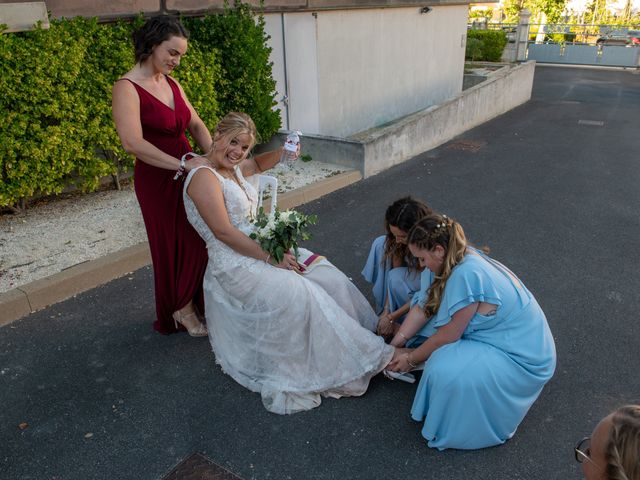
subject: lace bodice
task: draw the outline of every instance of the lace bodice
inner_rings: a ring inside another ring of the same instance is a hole
[[[211,258],[222,253],[230,254],[233,250],[217,239],[200,215],[195,205],[187,193],[188,186],[196,171],[202,168],[206,168],[212,171],[220,182],[228,215],[232,225],[247,235],[253,231],[251,220],[255,215],[257,210],[258,194],[254,186],[244,178],[239,167],[234,167],[237,177],[241,183],[242,187],[232,179],[226,178],[211,167],[201,166],[190,171],[186,179],[183,192],[184,203],[187,216],[190,222],[205,241]],[[213,251],[220,252],[213,255]],[[242,258],[248,258],[237,255]]]

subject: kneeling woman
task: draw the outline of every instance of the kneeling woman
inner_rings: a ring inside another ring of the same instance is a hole
[[[207,325],[216,359],[225,372],[246,388],[261,394],[264,406],[274,413],[287,414],[319,406],[321,395],[333,397],[360,395],[366,391],[370,378],[382,370],[394,356],[394,349],[373,333],[378,319],[367,301],[346,276],[326,260],[302,273],[295,257],[287,253],[278,265],[249,235],[254,227],[250,220],[256,213],[257,192],[245,178],[255,173],[251,168],[252,162],[242,162],[253,147],[257,135],[253,121],[244,113],[230,113],[220,121],[215,131],[213,147],[207,156],[212,167],[199,167],[190,171],[184,186],[184,201],[188,219],[206,242],[209,258],[204,280]]]
[[[386,234],[376,238],[372,244],[366,264],[362,272],[363,277],[372,285],[372,290],[379,319],[377,333],[389,338],[404,319],[411,306],[413,294],[419,290],[421,283],[420,275],[422,269],[417,265],[417,261],[409,252],[406,245],[406,241],[410,230],[416,222],[432,212],[430,208],[421,201],[410,197],[405,197],[395,201],[386,210],[384,223]]]
[[[501,444],[513,436],[518,426],[555,370],[556,356],[554,341],[543,312],[533,296],[513,273],[501,264],[468,245],[461,225],[442,215],[431,215],[416,223],[408,238],[409,249],[422,265],[436,274],[429,290],[422,322],[408,316],[398,332],[408,338],[416,334],[428,337],[419,348],[406,350],[393,361],[389,368],[398,371],[407,371],[426,361],[411,412],[414,420],[425,421],[422,433],[432,448],[476,449]]]

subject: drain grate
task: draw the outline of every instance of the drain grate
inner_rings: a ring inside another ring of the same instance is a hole
[[[228,470],[218,465],[199,453],[193,453],[181,462],[161,480],[243,480]]]
[[[487,141],[471,140],[460,140],[447,145],[447,149],[466,151],[474,153],[479,151],[483,147],[487,145]]]

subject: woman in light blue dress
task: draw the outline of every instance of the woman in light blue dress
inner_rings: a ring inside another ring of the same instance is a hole
[[[398,324],[402,323],[410,307],[410,302],[413,295],[420,287],[420,268],[415,260],[408,251],[406,243],[408,233],[416,222],[431,212],[430,208],[421,201],[410,197],[406,197],[398,200],[388,207],[385,214],[385,229],[388,234],[377,237],[372,244],[366,264],[362,272],[363,276],[372,286],[376,312],[379,316],[378,333],[384,336],[392,335]]]
[[[501,264],[468,245],[462,227],[447,217],[434,214],[423,219],[414,226],[408,237],[409,249],[422,265],[435,273],[425,304],[425,314],[421,321],[408,316],[395,337],[421,335],[427,339],[417,349],[407,349],[387,367],[394,371],[408,371],[424,362],[424,371],[417,390],[411,412],[413,420],[424,421],[422,432],[430,447],[439,448],[476,449],[501,444],[513,436],[517,428],[546,383],[553,375],[556,363],[555,345],[545,315],[533,296],[513,273]]]

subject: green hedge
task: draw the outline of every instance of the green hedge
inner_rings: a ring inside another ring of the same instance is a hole
[[[465,56],[467,60],[497,62],[501,60],[502,54],[507,43],[507,36],[505,32],[496,30],[467,30],[467,40]]]
[[[269,59],[271,49],[266,47],[269,37],[265,34],[263,17],[254,18],[249,5],[236,2],[233,9],[228,9],[222,14],[184,20],[185,26],[190,30],[192,38],[202,45],[215,45],[219,51],[221,71],[215,78],[215,88],[220,112],[241,111],[250,114],[262,139],[267,142],[280,127],[280,116],[274,114],[272,108],[278,103],[274,100],[276,84],[272,76],[272,64]]]
[[[0,207],[12,206],[26,198],[59,193],[71,184],[85,191],[96,190],[100,178],[132,169],[133,159],[122,148],[111,117],[111,89],[113,82],[133,66],[132,32],[144,19],[112,24],[99,24],[96,19],[77,17],[69,20],[50,20],[50,29],[0,35],[0,110],[4,119],[0,124]],[[213,128],[219,118],[230,110],[245,111],[253,117],[261,137],[268,140],[280,127],[279,111],[273,111],[275,90],[263,21],[256,18],[248,6],[237,4],[232,8],[227,8],[223,14],[185,20],[192,33],[187,54],[175,72],[189,99],[209,128]]]

